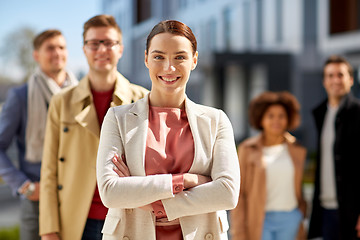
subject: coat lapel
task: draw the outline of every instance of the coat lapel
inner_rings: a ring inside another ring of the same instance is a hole
[[[120,105],[129,104],[133,102],[133,93],[134,92],[130,91],[130,82],[122,75],[118,72],[117,73],[117,79],[114,90],[113,99],[111,103],[111,107],[117,106]]]
[[[100,137],[100,128],[99,124],[97,120],[97,115],[95,107],[93,103],[89,80],[86,75],[80,82],[74,93],[72,101],[73,106],[76,110],[75,115],[75,119],[80,125],[88,130],[92,133],[98,138]]]
[[[88,76],[85,76],[80,82],[78,87],[77,87],[72,100],[73,105],[78,107],[73,107],[77,110],[75,114],[75,119],[80,125],[88,130],[92,133],[98,138],[100,138],[100,128],[96,111],[91,91],[90,84]],[[110,105],[111,107],[120,105],[125,104],[130,104],[132,101],[132,93],[129,89],[129,81],[124,78],[121,74],[117,72],[117,77],[115,85],[113,97],[112,101]]]

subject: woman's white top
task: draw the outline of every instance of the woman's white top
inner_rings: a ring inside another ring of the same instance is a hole
[[[267,197],[265,209],[267,211],[290,211],[297,207],[298,203],[297,202],[295,191],[294,176],[295,172],[293,163],[288,150],[287,143],[282,144],[274,145],[273,146],[263,147],[263,158],[266,168],[266,181]]]

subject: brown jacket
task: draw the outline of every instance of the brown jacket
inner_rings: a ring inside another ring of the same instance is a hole
[[[265,215],[266,194],[266,173],[265,166],[262,160],[262,135],[258,135],[258,136],[247,139],[239,145],[238,154],[240,164],[241,178],[241,183],[239,201],[237,207],[231,211],[231,230],[232,240],[260,240],[262,236],[263,223]],[[302,184],[303,172],[306,155],[306,149],[298,144],[296,142],[296,138],[286,132],[285,138],[288,145],[289,153],[293,161],[295,169],[295,178],[294,185],[299,207],[305,217],[306,204],[302,196]],[[299,232],[298,239],[305,239],[304,229],[301,227]]]

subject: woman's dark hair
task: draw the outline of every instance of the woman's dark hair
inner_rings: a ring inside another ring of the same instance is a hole
[[[285,109],[288,119],[288,123],[287,130],[292,130],[296,128],[300,123],[300,115],[299,113],[300,109],[300,105],[297,100],[293,95],[288,92],[274,92],[266,91],[255,98],[250,102],[249,111],[249,119],[250,123],[254,128],[259,130],[263,130],[262,123],[263,116],[270,106],[277,105],[281,105]]]
[[[169,33],[185,37],[191,42],[193,52],[192,52],[194,55],[197,50],[197,42],[195,37],[192,31],[188,26],[181,22],[174,20],[165,20],[167,21],[162,21],[155,25],[149,34],[147,38],[146,45],[146,52],[148,52],[152,38],[157,35],[163,33]]]

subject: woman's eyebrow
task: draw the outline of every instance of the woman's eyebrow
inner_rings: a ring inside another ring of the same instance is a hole
[[[150,53],[157,53],[164,54],[166,53],[159,50],[154,50]]]
[[[150,53],[152,54],[153,53],[165,54],[165,52],[158,50],[154,50]],[[174,53],[175,54],[184,54],[185,53],[186,55],[187,51],[179,51]]]

